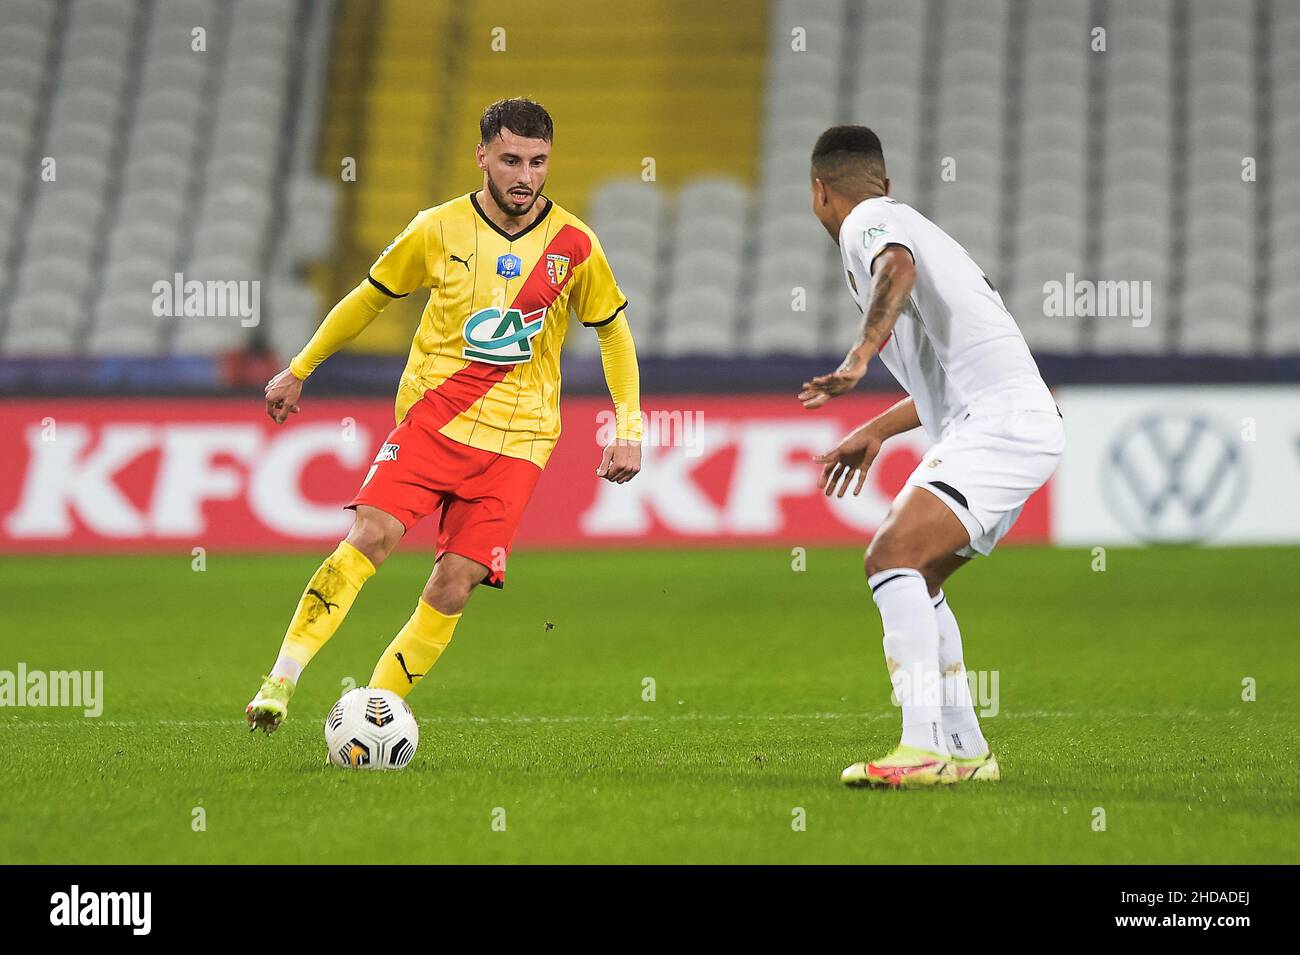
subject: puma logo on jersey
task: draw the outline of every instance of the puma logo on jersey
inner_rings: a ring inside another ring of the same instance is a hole
[[[516,364],[528,361],[533,357],[531,341],[543,328],[546,309],[541,308],[524,315],[517,307],[503,311],[496,306],[477,310],[465,323],[462,334],[466,343],[462,350],[462,356],[469,359],[497,364]]]
[[[474,253],[471,253],[469,257],[465,259],[463,259],[453,254],[448,254],[451,261],[459,263],[465,266],[467,273],[470,269],[469,260],[474,257]]]

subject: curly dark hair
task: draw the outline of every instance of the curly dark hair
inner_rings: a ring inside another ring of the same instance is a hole
[[[503,128],[508,129],[517,136],[553,142],[553,121],[543,106],[526,98],[510,98],[494,102],[485,109],[480,120],[481,144],[485,145],[498,136]]]

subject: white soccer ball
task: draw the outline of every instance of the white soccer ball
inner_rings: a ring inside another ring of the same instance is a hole
[[[419,737],[418,725],[411,709],[403,699],[392,691],[359,687],[345,693],[331,709],[325,721],[324,730],[330,761],[340,767],[367,769],[399,769],[405,767],[415,755]]]

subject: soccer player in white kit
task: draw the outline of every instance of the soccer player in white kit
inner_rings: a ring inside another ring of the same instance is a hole
[[[866,552],[864,571],[883,623],[885,659],[903,716],[900,744],[883,758],[851,764],[840,776],[846,784],[898,787],[998,779],[999,767],[978,723],[967,681],[957,620],[941,588],[947,578],[973,556],[988,554],[1013,525],[1026,501],[1054,472],[1065,446],[1063,420],[1016,324],[982,270],[954,239],[911,207],[892,198],[879,137],[864,126],[836,126],[819,136],[811,158],[812,210],[840,247],[850,292],[865,316],[858,339],[838,370],[805,383],[799,398],[811,410],[854,388],[876,353],[910,396],[855,430],[816,460],[824,466],[819,482],[826,494],[860,493],[869,467],[888,437],[922,427],[932,444],[894,502]]]

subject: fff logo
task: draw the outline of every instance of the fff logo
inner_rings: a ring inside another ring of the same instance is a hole
[[[508,253],[499,257],[497,263],[497,274],[507,279],[512,279],[517,277],[521,274],[522,260],[518,256]]]

